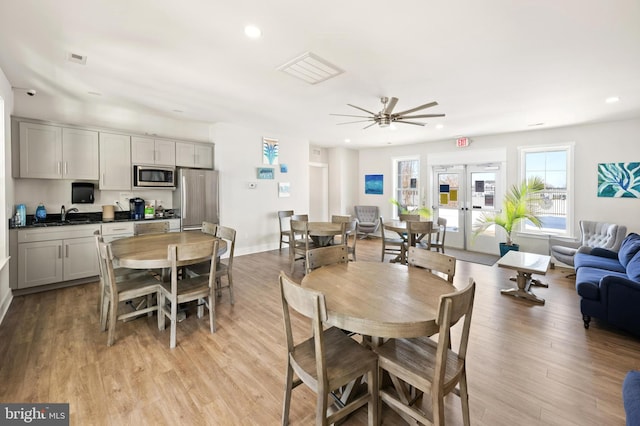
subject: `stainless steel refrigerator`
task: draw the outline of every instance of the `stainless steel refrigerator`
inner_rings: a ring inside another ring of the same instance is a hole
[[[177,186],[173,196],[173,205],[174,209],[181,219],[181,230],[185,231],[192,230],[201,230],[203,221],[219,224],[218,183],[218,172],[210,170],[178,168],[178,173]]]

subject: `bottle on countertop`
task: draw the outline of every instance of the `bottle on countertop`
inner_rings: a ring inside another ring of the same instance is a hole
[[[17,218],[15,226],[19,227],[26,226],[26,205],[24,204],[18,204],[16,207],[16,214]]]
[[[46,219],[46,215],[47,215],[46,209],[43,203],[41,203],[36,207],[35,217],[37,221],[43,221]]]

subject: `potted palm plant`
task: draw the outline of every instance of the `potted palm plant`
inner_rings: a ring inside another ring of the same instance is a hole
[[[523,220],[528,220],[534,225],[541,229],[542,224],[540,219],[534,212],[531,207],[539,201],[533,196],[544,190],[544,183],[539,177],[535,177],[512,186],[503,201],[503,210],[499,213],[484,213],[473,223],[473,232],[475,237],[490,227],[494,225],[503,229],[506,233],[507,237],[506,242],[500,243],[500,255],[503,256],[510,250],[519,250],[519,245],[513,243],[512,236],[512,232],[517,224]]]

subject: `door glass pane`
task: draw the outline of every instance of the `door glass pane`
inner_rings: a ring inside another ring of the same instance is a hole
[[[460,205],[461,195],[459,192],[460,188],[460,173],[438,173],[438,195],[437,199],[438,207],[438,217],[444,217],[447,221],[447,230],[457,232],[459,228],[459,218],[458,209]]]
[[[471,196],[472,200],[471,204],[472,208],[471,215],[471,224],[475,223],[478,219],[483,211],[492,210],[496,209],[496,172],[471,172]],[[483,234],[489,236],[495,236],[495,225],[486,230]]]

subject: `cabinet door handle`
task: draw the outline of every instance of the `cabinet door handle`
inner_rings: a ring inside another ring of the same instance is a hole
[[[58,258],[62,258],[62,247],[60,244],[58,247]]]
[[[102,184],[104,187],[105,183],[105,173],[102,173]]]
[[[61,162],[57,162],[57,174],[60,175],[61,173]]]
[[[64,164],[64,175],[67,175],[68,173],[68,162],[65,161]]]
[[[65,257],[68,258],[69,256],[69,245],[67,245],[69,244],[65,245]]]

